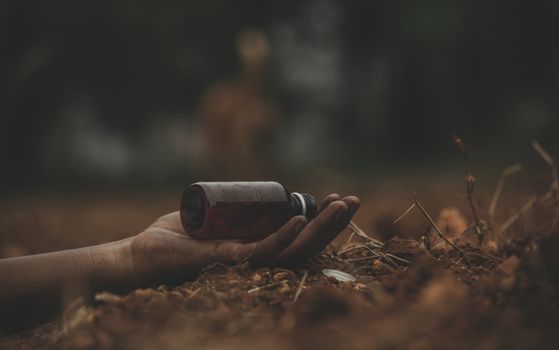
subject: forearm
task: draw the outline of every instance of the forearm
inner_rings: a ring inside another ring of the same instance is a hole
[[[4,322],[6,317],[13,318],[20,318],[23,323],[28,323],[28,319],[50,317],[54,313],[59,311],[64,303],[83,295],[90,295],[96,291],[105,290],[124,292],[137,286],[141,283],[135,271],[130,251],[130,238],[120,241],[89,247],[36,255],[0,260],[0,317]]]

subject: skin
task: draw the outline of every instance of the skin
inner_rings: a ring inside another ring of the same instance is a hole
[[[219,241],[197,240],[187,235],[183,230],[178,211],[165,215],[139,234],[119,241],[82,248],[0,260],[0,335],[38,324],[56,315],[65,304],[79,297],[89,299],[95,292],[102,291],[125,293],[136,288],[166,284],[173,285],[196,278],[201,268],[213,263],[233,265],[247,261],[254,267],[267,266],[296,267],[321,251],[345,228],[359,207],[359,198],[352,196],[341,198],[336,194],[331,194],[324,199],[315,218],[309,222],[302,216],[293,217],[275,233],[258,242]]]

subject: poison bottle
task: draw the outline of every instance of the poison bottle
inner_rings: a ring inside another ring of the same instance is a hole
[[[315,199],[310,194],[304,193],[290,192],[282,185],[276,182],[198,182],[190,185],[184,192],[180,202],[180,217],[185,232],[192,237],[200,239],[260,239],[267,236],[276,231],[293,216],[302,215],[311,220],[316,214],[317,209]]]

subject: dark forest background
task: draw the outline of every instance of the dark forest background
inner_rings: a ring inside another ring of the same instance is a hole
[[[452,131],[466,139],[479,167],[499,169],[513,162],[540,162],[530,149],[530,142],[537,138],[552,154],[559,155],[559,44],[559,2],[553,1],[327,1],[230,1],[222,0],[145,2],[116,0],[88,2],[70,1],[2,1],[0,5],[0,193],[113,185],[129,187],[156,188],[185,184],[200,176],[195,163],[198,114],[201,99],[212,86],[240,76],[240,63],[235,44],[240,32],[249,28],[264,34],[270,50],[265,88],[279,110],[273,177],[297,177],[331,173],[353,178],[409,173],[421,168],[436,171],[461,166],[461,160],[449,137]],[[219,178],[219,166],[212,177]]]

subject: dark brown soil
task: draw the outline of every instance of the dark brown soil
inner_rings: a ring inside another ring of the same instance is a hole
[[[421,234],[410,235],[403,232],[397,237],[387,240],[382,247],[375,247],[362,237],[354,236],[351,242],[339,242],[296,271],[263,268],[255,270],[247,265],[232,267],[209,265],[196,280],[173,288],[162,286],[157,289],[140,289],[123,296],[106,293],[96,294],[94,305],[86,306],[79,301],[68,306],[61,318],[33,330],[0,340],[0,348],[11,349],[43,348],[86,349],[120,348],[131,349],[237,348],[376,349],[408,348],[414,349],[473,348],[494,349],[556,348],[559,343],[556,328],[559,322],[559,226],[556,221],[558,203],[554,198],[541,196],[506,232],[498,232],[503,221],[483,227],[484,239],[480,246],[475,230],[462,230],[466,221],[457,209],[435,219],[447,237],[463,251],[458,251],[440,239],[433,229],[425,233],[429,240],[421,239]],[[324,267],[349,273],[356,277],[356,282],[339,282],[322,274]]]

